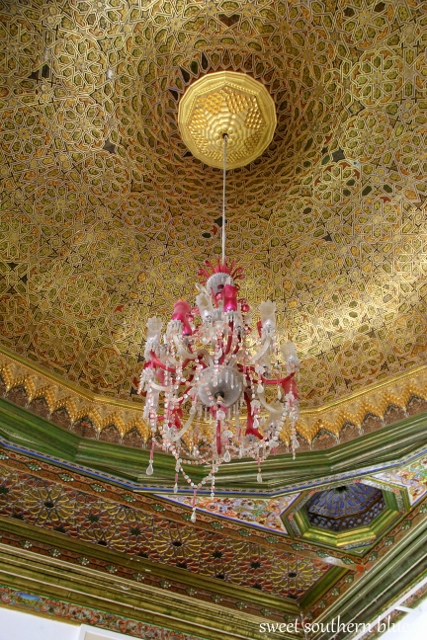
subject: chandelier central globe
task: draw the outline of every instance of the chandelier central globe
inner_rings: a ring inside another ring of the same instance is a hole
[[[228,408],[234,405],[241,396],[243,388],[243,376],[236,368],[225,365],[213,365],[208,367],[201,372],[198,393],[199,400],[207,407],[211,407],[219,403]]]

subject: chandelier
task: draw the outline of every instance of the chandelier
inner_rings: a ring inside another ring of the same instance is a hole
[[[262,484],[261,465],[279,447],[281,430],[288,424],[290,445],[293,455],[298,445],[295,426],[299,415],[296,376],[300,365],[295,346],[289,341],[280,346],[276,333],[276,310],[274,302],[267,300],[259,305],[260,319],[252,331],[250,309],[247,300],[239,296],[239,281],[245,278],[242,269],[226,257],[226,179],[228,134],[223,132],[223,180],[221,254],[216,263],[207,261],[199,271],[200,282],[196,285],[197,293],[193,307],[185,300],[176,300],[171,318],[163,332],[163,322],[158,316],[148,319],[144,361],[138,392],[146,396],[144,416],[151,430],[151,447],[147,475],[154,473],[153,459],[156,446],[173,455],[176,461],[174,493],[178,493],[180,473],[184,480],[184,487],[193,491],[191,522],[196,521],[197,491],[209,485],[211,498],[215,497],[215,481],[220,466],[236,459],[253,458],[257,466],[257,481]],[[206,473],[195,481],[190,474],[193,466],[203,467]]]

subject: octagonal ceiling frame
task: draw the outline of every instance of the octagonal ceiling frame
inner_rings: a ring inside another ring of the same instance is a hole
[[[345,551],[364,554],[374,544],[402,517],[409,511],[410,507],[407,490],[403,488],[388,487],[385,483],[380,486],[369,481],[365,483],[372,487],[373,484],[382,491],[385,504],[385,508],[367,525],[353,528],[349,530],[337,532],[330,531],[312,524],[309,520],[304,507],[314,494],[322,491],[339,487],[342,483],[336,482],[318,487],[316,491],[312,490],[308,491],[290,505],[280,516],[291,537],[308,541],[330,547],[339,548]],[[357,480],[347,484],[356,484]],[[365,484],[364,479],[360,483]]]

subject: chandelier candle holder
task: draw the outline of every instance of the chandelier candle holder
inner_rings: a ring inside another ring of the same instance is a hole
[[[223,132],[223,152],[222,254],[216,264],[208,261],[199,271],[200,282],[194,308],[185,299],[175,302],[171,318],[162,336],[163,322],[159,317],[149,318],[142,373],[138,392],[146,395],[144,415],[151,429],[151,448],[147,476],[154,474],[153,459],[156,446],[173,455],[176,461],[174,493],[178,493],[178,482],[180,473],[193,494],[191,522],[196,521],[197,491],[209,484],[214,499],[216,477],[220,466],[236,459],[253,458],[257,465],[257,482],[262,483],[261,467],[264,461],[278,450],[281,432],[287,422],[290,427],[290,446],[294,456],[298,443],[295,426],[299,416],[296,376],[300,365],[295,347],[290,341],[280,347],[276,335],[276,306],[269,299],[259,306],[260,318],[254,332],[251,327],[250,308],[246,299],[239,297],[239,281],[245,278],[242,269],[226,258],[226,178],[228,133]],[[186,470],[195,465],[205,467],[206,473],[197,483]]]

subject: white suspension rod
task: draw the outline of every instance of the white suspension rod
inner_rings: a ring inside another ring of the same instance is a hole
[[[222,264],[225,264],[226,254],[225,248],[226,244],[226,179],[227,157],[227,150],[228,134],[225,133],[223,136],[224,143],[223,162],[223,193],[222,216]]]

